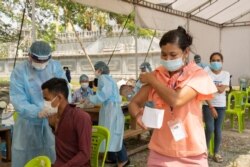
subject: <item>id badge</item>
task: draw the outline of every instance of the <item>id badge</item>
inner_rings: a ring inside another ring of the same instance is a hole
[[[182,122],[179,120],[172,120],[168,122],[168,125],[174,138],[174,139],[176,142],[183,139],[187,137],[185,129]]]

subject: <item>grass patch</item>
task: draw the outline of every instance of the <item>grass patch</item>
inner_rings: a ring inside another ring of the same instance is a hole
[[[0,87],[8,87],[9,85],[9,81],[10,83],[9,78],[1,78],[0,81]]]

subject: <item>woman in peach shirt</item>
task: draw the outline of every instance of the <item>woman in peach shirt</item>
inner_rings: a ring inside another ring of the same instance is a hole
[[[154,72],[140,74],[140,79],[145,85],[132,100],[129,105],[129,110],[132,116],[136,118],[138,123],[141,127],[146,128],[141,119],[143,112],[140,108],[143,107],[146,101],[153,101],[155,108],[164,109],[163,126],[159,129],[154,129],[149,145],[150,152],[147,163],[149,167],[195,167],[199,166],[204,167],[208,167],[207,158],[207,150],[202,118],[202,114],[200,106],[202,100],[212,99],[212,94],[216,92],[217,90],[213,82],[206,72],[201,68],[197,66],[194,62],[187,63],[189,53],[192,42],[192,38],[182,27],[178,27],[177,29],[166,32],[160,41],[161,53],[161,62],[162,66],[158,67]]]

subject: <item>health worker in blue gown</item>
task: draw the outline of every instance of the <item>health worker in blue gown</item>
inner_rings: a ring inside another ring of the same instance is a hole
[[[51,48],[48,43],[41,41],[35,41],[31,46],[29,50],[28,60],[23,61],[16,66],[11,75],[10,82],[10,100],[14,107],[16,112],[18,113],[18,117],[14,127],[12,145],[12,167],[23,167],[28,161],[37,156],[44,155],[48,156],[53,163],[56,157],[55,150],[55,141],[54,136],[46,118],[49,114],[49,110],[51,106],[46,106],[42,95],[41,85],[46,81],[54,77],[62,78],[66,79],[65,74],[59,62],[51,59]]]
[[[103,61],[99,61],[94,64],[95,71],[95,75],[98,79],[98,86],[97,90],[96,95],[91,95],[88,97],[91,103],[96,104],[102,104],[99,113],[99,125],[104,126],[109,129],[111,138],[110,139],[110,143],[108,153],[108,157],[107,161],[118,164],[118,166],[126,166],[129,162],[127,154],[125,147],[123,143],[124,127],[124,116],[121,107],[121,102],[118,88],[116,83],[110,74],[109,67]]]

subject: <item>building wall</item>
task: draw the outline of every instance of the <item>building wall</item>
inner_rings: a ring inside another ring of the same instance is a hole
[[[109,65],[112,76],[117,79],[121,79],[122,78],[127,79],[132,78],[136,79],[136,57],[134,53],[129,53],[131,54],[116,54],[113,56]],[[72,56],[53,56],[53,59],[59,60],[61,62],[62,66],[68,66],[71,72],[72,78],[78,80],[79,76],[82,74],[87,74],[92,80],[94,77],[94,73],[87,59],[84,55],[76,55]],[[10,59],[0,59],[0,76],[5,77],[9,77],[13,68],[13,64],[14,60],[13,58],[8,58]],[[147,60],[151,65],[153,69],[158,66],[160,65],[160,53],[158,52],[152,52],[154,53],[149,53]],[[98,61],[102,61],[107,62],[110,56],[110,54],[101,54],[99,55],[89,55],[93,63],[93,64]],[[144,61],[146,53],[142,53],[138,54],[138,62],[137,69],[139,72],[139,65]],[[27,59],[28,58],[18,58],[17,63],[17,64]]]

